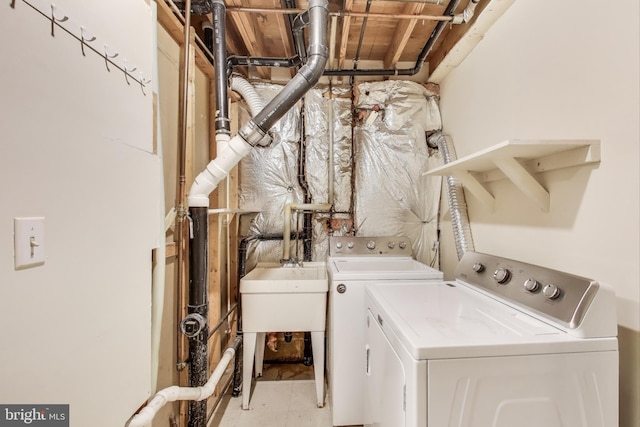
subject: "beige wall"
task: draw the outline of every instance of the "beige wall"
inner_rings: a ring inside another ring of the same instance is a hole
[[[443,80],[441,105],[445,133],[451,135],[459,158],[508,139],[600,139],[602,160],[599,166],[571,168],[539,175],[539,180],[551,193],[551,212],[544,213],[507,181],[492,183],[489,188],[496,198],[496,209],[493,213],[467,192],[472,232],[476,250],[514,258],[594,278],[613,286],[617,295],[618,320],[620,325],[621,425],[630,427],[640,425],[640,376],[639,359],[640,302],[639,201],[640,194],[639,161],[639,98],[639,6],[636,0],[617,1],[615,9],[596,1],[518,0],[512,5],[467,58]],[[449,277],[456,260],[455,247],[448,232],[443,247],[444,266]]]
[[[71,426],[120,427],[148,398],[150,386],[150,348],[151,258],[157,239],[161,161],[153,152],[153,98],[149,87],[144,95],[139,84],[126,81],[124,73],[112,65],[108,71],[103,57],[87,49],[83,57],[78,40],[56,26],[54,38],[50,33],[50,3],[30,2],[41,9],[43,16],[20,0],[13,9],[6,3],[0,9],[0,174],[2,202],[0,208],[0,399],[3,404],[69,404]],[[62,25],[78,37],[82,24],[100,52],[107,43],[116,63],[134,68],[148,80],[152,76],[151,33],[152,24],[149,4],[143,1],[83,2],[56,0],[56,17],[69,17]],[[45,216],[45,264],[24,270],[14,270],[13,217]]]

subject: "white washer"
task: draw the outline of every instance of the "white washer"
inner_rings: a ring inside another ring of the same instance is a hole
[[[361,355],[365,342],[365,322],[364,289],[366,285],[378,283],[392,284],[397,283],[423,283],[427,281],[442,281],[443,273],[413,259],[410,239],[403,237],[331,237],[329,257],[327,263],[329,282],[329,304],[327,325],[328,345],[327,369],[329,400],[332,411],[332,421],[334,426],[363,425],[364,402],[365,358]]]
[[[379,427],[441,427],[445,426],[492,427],[568,427],[609,427],[618,425],[618,354],[615,297],[610,288],[592,280],[512,260],[468,251],[457,266],[456,281],[425,285],[407,284],[397,286],[379,284],[368,286],[366,291],[367,321],[366,342],[363,357],[366,361],[365,410],[365,425]]]

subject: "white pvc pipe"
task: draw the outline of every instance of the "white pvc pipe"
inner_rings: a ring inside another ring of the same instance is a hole
[[[234,357],[236,353],[235,344],[227,348],[223,354],[221,359],[205,385],[200,387],[187,387],[171,386],[158,392],[141,411],[132,418],[127,427],[141,427],[148,426],[159,411],[166,403],[181,400],[201,401],[210,397],[214,392],[217,385],[225,371],[229,363]],[[240,338],[235,339],[240,341]]]
[[[229,142],[225,149],[219,153],[195,179],[188,196],[188,203],[189,207],[209,207],[209,195],[217,186],[229,173],[234,166],[245,156],[251,151],[252,146],[239,135],[235,135]]]
[[[285,204],[284,211],[284,222],[283,245],[283,261],[286,262],[290,260],[290,244],[291,222],[291,212],[294,210],[303,210],[301,209],[320,211],[327,211],[331,209],[331,204],[328,203],[324,204],[298,203]]]

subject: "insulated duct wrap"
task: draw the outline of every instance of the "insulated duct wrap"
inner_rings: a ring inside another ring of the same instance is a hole
[[[260,212],[251,222],[247,237],[284,232],[284,206],[289,203],[304,203],[304,195],[298,181],[298,165],[300,145],[300,106],[296,104],[271,130],[273,141],[269,147],[257,147],[240,162],[240,190],[239,203],[241,208]],[[333,101],[333,118],[335,210],[339,212],[348,212],[351,201],[351,120],[351,110],[350,87],[346,86],[332,87],[332,101],[329,100],[329,87],[323,87],[309,90],[304,99],[304,124],[306,144],[305,176],[312,203],[327,203],[328,184],[329,120],[329,103]],[[246,268],[249,272],[257,262],[278,262],[282,255],[282,242],[278,240],[255,240],[248,243]],[[328,253],[328,239],[327,222],[329,214],[325,212],[316,212],[312,225],[313,232],[312,260],[325,260]],[[265,100],[269,100],[282,89],[280,85],[259,83],[253,86]],[[297,230],[302,230],[302,214],[293,212],[292,232],[296,232],[295,221],[299,224]],[[241,109],[240,121],[247,120],[248,114]],[[295,241],[293,237],[291,253],[295,255]],[[298,248],[298,258],[302,256],[301,248]],[[349,214],[343,214],[347,219]]]
[[[352,127],[351,90],[349,86],[335,86],[314,88],[306,94],[305,99],[306,177],[313,203],[333,202],[334,235],[344,235],[351,231],[351,216],[350,211],[352,195]],[[313,233],[314,243],[312,249],[314,259],[325,259],[328,255],[328,233],[326,223],[321,219],[328,219],[328,213],[317,213]],[[331,152],[333,162],[328,161]],[[333,167],[330,172],[331,162]],[[336,229],[337,224],[342,224]]]
[[[355,159],[355,212],[358,234],[364,236],[402,235],[411,237],[415,259],[438,268],[438,212],[442,177],[423,176],[424,172],[440,164],[438,157],[427,145],[425,132],[440,129],[441,122],[436,93],[415,82],[393,80],[359,84],[356,107],[359,111],[358,122],[354,133]]]
[[[453,176],[445,176],[445,185],[450,211],[453,232],[458,258],[460,260],[466,251],[475,251],[471,233],[467,207],[462,184]],[[438,147],[442,163],[446,164],[456,159],[454,147],[440,131],[430,136],[429,141],[430,145]]]
[[[256,146],[239,164],[240,181],[239,194],[239,207],[244,210],[259,211],[249,227],[249,236],[283,233],[284,205],[291,203],[304,203],[304,196],[298,182],[298,163],[300,132],[300,107],[297,103],[271,128],[272,142],[268,147]],[[247,272],[253,268],[257,261],[266,262],[278,262],[282,255],[282,241],[254,241],[249,244],[247,250]],[[283,89],[281,85],[260,83],[253,86],[256,90],[267,102]],[[241,109],[240,122],[246,122],[250,117],[246,110]]]
[[[329,97],[329,87],[320,86],[310,90],[304,97],[305,176],[312,203],[326,203],[329,185],[329,143],[333,138],[334,211],[331,215],[334,235],[344,235],[351,232],[351,208],[353,196],[357,234],[362,236],[405,235],[411,238],[415,257],[425,263],[437,266],[437,221],[442,178],[422,176],[423,172],[440,165],[441,161],[427,145],[425,132],[439,129],[441,125],[436,93],[416,83],[401,81],[360,83],[360,95],[356,105],[360,112],[359,123],[354,130],[355,142],[352,146],[352,108],[349,86],[332,87]],[[298,182],[300,139],[300,104],[298,104],[272,128],[273,143],[268,147],[257,147],[240,162],[240,208],[260,212],[252,221],[244,237],[284,232],[284,206],[289,203],[304,203],[304,193]],[[257,262],[278,262],[282,254],[282,242],[278,240],[258,240],[248,243],[246,271],[250,271]],[[313,235],[312,260],[325,260],[328,254],[328,213],[316,212],[312,225]],[[267,101],[282,88],[278,85],[260,83],[253,86]],[[293,213],[292,231],[302,229],[302,215]],[[302,257],[301,248],[296,253],[294,235],[291,250],[293,256]],[[241,121],[246,120],[247,114],[241,110]],[[356,189],[352,195],[353,181]]]

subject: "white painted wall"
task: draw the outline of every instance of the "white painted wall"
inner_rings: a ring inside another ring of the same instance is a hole
[[[50,36],[50,21],[20,0],[11,9],[8,2],[0,8],[0,151],[1,196],[0,219],[0,402],[25,404],[70,403],[71,426],[122,426],[147,398],[150,384],[150,323],[151,253],[157,242],[160,160],[153,152],[153,106],[150,85],[145,97],[138,83],[127,84],[124,73],[112,67],[108,72],[103,58],[89,50],[82,56],[79,42],[59,28]],[[56,17],[69,16],[63,25],[79,35],[81,25],[96,39],[91,45],[102,51],[107,43],[110,53],[120,53],[116,60],[148,78],[152,75],[151,15],[148,3],[142,0],[88,1],[56,0]],[[13,218],[23,216],[45,216],[46,264],[25,270],[14,270]],[[51,12],[49,1],[29,0],[46,14]]]
[[[540,181],[551,192],[551,211],[543,213],[508,181],[500,181],[489,186],[496,199],[496,212],[491,212],[467,191],[472,233],[476,250],[514,258],[594,278],[612,285],[617,293],[621,354],[621,426],[636,426],[640,423],[638,390],[640,381],[638,331],[640,327],[640,247],[639,102],[640,9],[637,0],[617,1],[615,6],[596,1],[516,0],[473,51],[441,84],[441,103],[444,131],[452,136],[459,158],[508,139],[542,139],[577,138],[600,139],[602,160],[598,167],[573,168],[539,175]],[[453,243],[450,239],[442,249],[448,275],[457,259]]]

